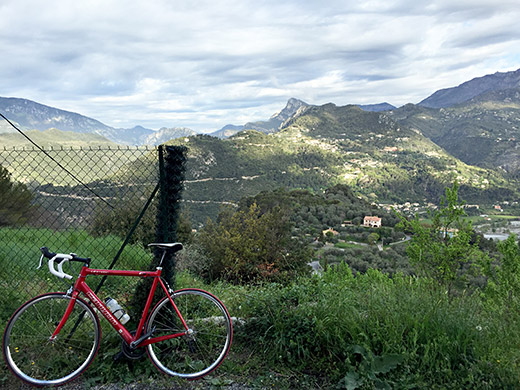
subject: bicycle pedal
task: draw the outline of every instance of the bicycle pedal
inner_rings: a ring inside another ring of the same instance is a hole
[[[120,360],[125,356],[123,352],[121,351],[119,352],[114,355],[113,356],[113,360],[116,362]]]

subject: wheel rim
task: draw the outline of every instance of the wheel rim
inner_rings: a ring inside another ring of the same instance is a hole
[[[8,324],[4,338],[4,353],[9,366],[18,377],[27,382],[39,386],[50,386],[62,384],[73,379],[86,369],[94,357],[99,345],[99,323],[93,312],[85,303],[78,299],[67,322],[56,339],[52,343],[49,339],[61,319],[71,298],[61,294],[49,294],[37,298],[27,303],[18,310]]]
[[[190,330],[188,335],[158,343],[148,345],[149,357],[158,368],[169,375],[193,379],[204,376],[218,367],[225,357],[230,347],[232,336],[232,325],[226,309],[220,301],[208,293],[198,290],[180,290],[174,294],[173,299],[186,322]],[[150,317],[147,328],[149,330],[155,328],[154,337],[184,332],[185,329],[168,299],[163,299],[153,311]]]

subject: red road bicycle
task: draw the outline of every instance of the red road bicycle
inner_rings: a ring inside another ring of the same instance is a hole
[[[231,346],[233,330],[230,316],[224,304],[212,294],[199,289],[183,289],[173,292],[161,277],[161,265],[167,252],[175,252],[182,249],[182,243],[149,244],[163,250],[161,261],[155,271],[89,269],[91,258],[79,258],[76,254],[53,254],[46,248],[41,248],[40,267],[44,258],[48,259],[49,270],[53,275],[65,279],[73,278],[62,270],[65,262],[75,262],[84,263],[78,277],[67,293],[57,292],[43,294],[28,301],[15,312],[7,324],[3,337],[3,354],[9,368],[17,377],[34,386],[58,386],[74,379],[87,369],[97,353],[101,336],[99,319],[91,304],[106,319],[123,339],[123,353],[130,357],[142,355],[145,349],[150,359],[157,368],[168,375],[192,379],[200,378],[217,368],[225,358]],[[85,279],[89,275],[110,275],[149,278],[153,278],[152,286],[136,331],[130,333],[87,284]],[[164,289],[165,296],[149,311],[158,284]],[[78,295],[83,294],[90,303]]]

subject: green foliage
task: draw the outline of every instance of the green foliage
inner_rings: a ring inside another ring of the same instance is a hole
[[[464,288],[471,273],[481,264],[484,263],[486,258],[485,253],[480,250],[477,243],[472,243],[473,232],[471,223],[464,218],[465,214],[463,207],[463,202],[458,201],[458,185],[456,181],[451,188],[447,188],[439,209],[430,213],[432,221],[431,226],[424,226],[417,217],[410,221],[402,217],[402,226],[412,232],[412,240],[407,250],[411,263],[421,275],[431,277],[439,283],[447,287],[449,293],[453,292],[454,287]]]
[[[518,96],[518,87],[506,90],[496,91],[481,95],[464,103],[439,109],[428,108],[409,104],[394,111],[393,115],[401,124],[415,128],[444,148],[451,154],[468,164],[493,169],[500,166],[512,176],[519,171],[517,142],[520,132],[516,124],[520,111],[520,106]]]
[[[344,263],[325,271],[321,276],[297,277],[289,284],[262,283],[254,285],[233,285],[220,281],[209,285],[185,271],[177,273],[177,286],[202,288],[212,292],[226,304],[234,321],[235,337],[231,353],[215,375],[209,377],[207,383],[217,385],[229,380],[271,388],[332,388],[369,389],[376,388],[403,389],[410,388],[455,389],[512,389],[518,387],[519,369],[520,330],[517,326],[520,316],[516,310],[499,310],[503,301],[498,299],[489,304],[490,297],[477,294],[448,297],[445,290],[429,279],[395,274],[391,277],[373,269],[356,276]],[[120,339],[105,322],[101,349],[94,363],[79,380],[85,386],[103,383],[141,383],[149,387],[187,386],[185,382],[163,380],[148,360],[114,362],[112,358],[120,349]],[[57,233],[48,230],[45,237],[59,236],[61,248],[85,248],[94,243],[97,249],[93,256],[96,267],[106,267],[114,248],[106,248],[109,240],[91,237],[87,234]],[[0,247],[5,249],[0,257],[9,262],[9,249],[14,245],[29,248],[26,262],[33,262],[39,251],[28,244],[34,244],[34,237],[21,230],[14,238]],[[503,244],[504,264],[518,260],[518,245],[512,240]],[[0,280],[19,279],[17,262],[3,268]],[[0,384],[5,387],[18,385],[5,370],[0,372]],[[189,247],[191,259],[196,259],[200,253],[193,245]],[[136,245],[135,250],[149,260],[152,256]],[[3,307],[6,318],[15,308]],[[55,278],[56,286],[48,285],[51,290],[62,284]],[[11,228],[0,230],[0,237],[6,237],[5,232]],[[25,261],[19,268],[30,268]],[[121,267],[132,268],[132,264],[125,264]],[[504,290],[503,297],[508,297],[508,291]]]
[[[145,203],[137,193],[126,198],[120,200],[115,204],[113,209],[108,209],[99,201],[98,206],[92,223],[89,228],[90,233],[97,237],[101,237],[112,234],[120,237],[124,239],[134,225]],[[151,242],[154,242],[156,227],[157,202],[153,201],[150,206],[137,226],[130,240],[131,243],[139,243],[146,245]]]
[[[336,185],[323,191],[316,193],[305,190],[287,190],[280,188],[273,191],[263,191],[253,197],[242,198],[238,206],[242,209],[256,203],[262,211],[271,210],[275,207],[280,207],[287,211],[292,225],[292,235],[304,241],[307,234],[314,238],[318,237],[322,230],[332,227],[336,230],[341,230],[343,224],[347,220],[359,223],[366,215],[376,214],[382,217],[384,226],[393,227],[399,220],[396,216],[362,199],[358,198],[347,185]],[[362,227],[360,231],[366,231]]]
[[[24,184],[16,182],[12,180],[9,171],[0,165],[0,226],[5,226],[21,224],[27,219],[31,210],[31,202],[33,197],[31,193]]]
[[[503,324],[505,315],[496,316],[484,310],[484,305],[477,295],[450,298],[437,284],[427,279],[395,275],[391,278],[375,270],[353,277],[350,269],[345,264],[310,278],[300,278],[286,286],[271,284],[248,290],[240,314],[245,322],[243,330],[237,333],[237,341],[242,347],[253,348],[269,366],[285,368],[299,373],[304,372],[328,378],[340,388],[362,389],[381,388],[419,388],[452,389],[471,388],[478,389],[513,388],[518,384],[517,349],[518,329],[513,323]]]
[[[379,239],[380,237],[378,233],[373,232],[368,235],[367,242],[372,245],[375,245]]]
[[[187,271],[195,275],[200,275],[209,277],[211,271],[211,267],[212,261],[207,255],[203,248],[197,243],[185,245],[183,250],[176,255],[176,264],[177,270],[181,271]]]
[[[342,263],[347,263],[354,274],[364,274],[370,269],[376,269],[390,276],[398,274],[410,275],[414,274],[413,268],[410,266],[406,251],[405,245],[398,245],[386,248],[382,252],[376,246],[354,246],[351,244],[346,244],[352,246],[339,250],[335,248],[323,250],[319,255],[320,263],[324,268],[329,267],[336,267]],[[340,242],[339,247],[344,246]]]
[[[381,356],[375,356],[371,351],[367,351],[363,346],[355,345],[351,347],[351,357],[349,360],[352,370],[347,373],[343,379],[338,382],[338,387],[350,390],[354,390],[367,385],[373,385],[378,389],[392,389],[391,385],[380,376],[397,368],[405,359],[404,355],[396,354],[388,354]]]
[[[495,308],[499,308],[509,313],[513,310],[520,314],[520,247],[516,236],[510,235],[506,240],[498,244],[498,249],[501,254],[500,264],[496,267],[489,267],[487,272],[490,277],[486,289],[486,294],[493,302]]]
[[[2,303],[0,313],[0,320],[7,320],[17,307],[30,298],[43,292],[54,291],[65,291],[70,287],[68,283],[50,274],[46,266],[37,270],[38,261],[41,255],[39,248],[43,246],[48,246],[50,250],[61,253],[76,253],[80,256],[92,258],[92,268],[108,268],[121,245],[121,240],[114,236],[94,237],[86,231],[69,230],[65,231],[57,231],[49,229],[23,228],[0,228],[0,293],[2,297]],[[150,252],[139,245],[128,245],[121,255],[116,265],[118,269],[130,269],[149,270],[148,266],[152,258]],[[126,304],[139,278],[125,278],[111,277],[106,280],[101,293],[113,294],[121,304]],[[74,276],[80,272],[81,263],[70,263],[64,267],[64,271]],[[90,286],[95,288],[100,281],[102,277],[92,276],[88,280]],[[23,253],[23,256],[14,256],[15,253]]]
[[[235,211],[228,208],[221,212],[217,222],[209,221],[199,234],[198,241],[211,261],[208,272],[203,275],[208,279],[220,278],[237,283],[264,280],[288,280],[296,275],[305,272],[310,255],[309,249],[299,247],[295,241],[291,239],[287,214],[279,208],[263,213],[256,204],[252,204],[248,209]]]

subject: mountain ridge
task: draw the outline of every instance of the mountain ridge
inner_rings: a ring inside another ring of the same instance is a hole
[[[500,72],[475,78],[465,82],[455,87],[448,88],[437,91],[416,105],[432,108],[444,108],[465,102],[477,96],[487,92],[501,90],[520,86],[520,68],[519,70],[507,72]]]
[[[221,129],[209,134],[221,138],[226,138],[245,130],[256,130],[268,134],[276,132],[283,126],[286,121],[290,119],[301,110],[303,110],[310,105],[296,98],[290,98],[283,109],[274,114],[266,121],[247,122],[247,124],[235,126],[237,125],[228,124]]]
[[[416,129],[454,156],[468,164],[500,171],[514,178],[520,177],[520,86],[501,90],[490,90],[461,103],[449,107],[438,109],[410,104],[397,109],[389,113],[397,122]]]
[[[108,126],[99,121],[74,112],[64,110],[49,106],[26,99],[9,97],[9,98],[0,97],[0,111],[10,120],[22,130],[38,130],[42,131],[54,128],[64,131],[70,131],[78,133],[86,133],[97,134],[110,140],[110,141],[126,145],[131,144],[139,145],[142,139],[148,137],[153,131],[140,126],[136,126],[130,129],[119,129]],[[12,132],[17,131],[4,123],[0,128],[0,132]]]

